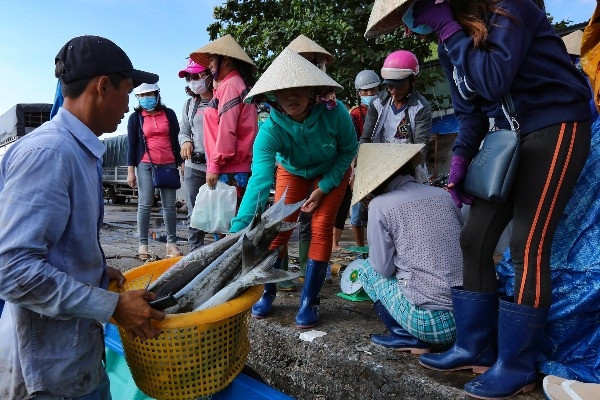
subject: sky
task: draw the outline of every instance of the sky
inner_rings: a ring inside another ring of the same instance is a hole
[[[0,116],[17,103],[52,103],[56,87],[54,75],[54,58],[60,48],[72,37],[88,34],[106,37],[122,47],[129,56],[135,68],[157,73],[160,77],[159,83],[163,102],[179,115],[187,97],[184,92],[185,82],[177,76],[178,71],[184,68],[189,54],[209,41],[207,26],[213,22],[213,7],[222,4],[222,0],[0,0],[0,88]],[[575,23],[587,21],[591,17],[597,0],[546,0],[547,11],[558,21],[569,20]],[[105,134],[101,138],[126,133],[127,115],[114,134]],[[137,105],[135,97],[130,95],[130,109]]]

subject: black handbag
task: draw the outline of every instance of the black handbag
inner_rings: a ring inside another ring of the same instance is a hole
[[[144,136],[144,142],[149,159],[151,164],[152,180],[154,188],[158,188],[179,189],[181,186],[180,174],[178,168],[169,166],[157,165],[152,162],[150,154],[146,141]]]
[[[499,202],[504,202],[509,195],[513,185],[518,165],[520,144],[519,126],[516,120],[514,108],[510,94],[502,100],[502,108],[512,129],[491,131],[486,135],[479,151],[470,164],[463,186],[464,190],[471,195],[487,200]]]

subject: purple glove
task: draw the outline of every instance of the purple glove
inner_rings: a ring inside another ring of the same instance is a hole
[[[453,156],[451,160],[451,164],[448,182],[449,185],[454,184],[449,189],[452,198],[455,204],[458,208],[462,208],[463,204],[471,205],[474,200],[474,196],[464,193],[462,190],[462,182],[464,181],[470,162],[465,158],[461,156]]]
[[[424,24],[430,26],[436,33],[441,41],[443,42],[453,34],[462,29],[461,25],[454,20],[453,12],[447,2],[445,1],[440,2],[435,0],[419,0],[414,4],[413,9],[414,25],[417,26]]]

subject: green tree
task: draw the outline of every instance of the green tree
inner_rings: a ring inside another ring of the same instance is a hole
[[[403,31],[399,29],[376,39],[366,40],[364,36],[373,1],[349,0],[332,2],[328,0],[228,0],[224,6],[214,7],[215,22],[207,28],[212,40],[229,33],[235,38],[255,62],[261,74],[275,57],[294,39],[300,34],[307,36],[331,53],[337,61],[327,68],[327,73],[345,88],[337,96],[351,104],[356,102],[354,87],[354,79],[359,70],[370,69],[379,72],[387,54],[398,49],[411,50],[421,62],[431,56],[430,42],[421,40],[415,36],[405,37]],[[438,72],[425,72],[419,75],[418,88],[424,88],[443,78]]]
[[[546,13],[549,20],[553,26],[554,30],[556,31],[567,28],[567,27],[571,26],[573,21],[569,20],[563,20],[556,22],[555,23],[554,18],[550,13]]]

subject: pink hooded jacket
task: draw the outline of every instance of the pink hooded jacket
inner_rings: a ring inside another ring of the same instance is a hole
[[[253,143],[258,130],[257,119],[257,110],[255,104],[247,104],[243,102],[248,90],[243,80],[237,71],[233,71],[220,81],[213,98],[205,110],[203,126],[207,163],[207,172],[218,174],[224,173],[247,172],[251,171],[252,151]]]

